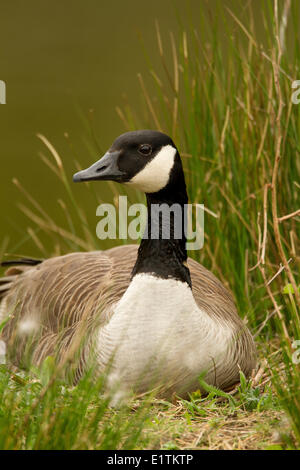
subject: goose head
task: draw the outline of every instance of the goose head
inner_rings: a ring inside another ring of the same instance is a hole
[[[73,182],[81,182],[95,180],[108,180],[126,184],[149,194],[175,189],[174,186],[179,190],[182,185],[185,187],[183,171],[180,157],[177,149],[171,138],[165,134],[158,131],[148,130],[140,130],[138,131],[128,132],[119,136],[102,158],[88,168],[78,172],[73,177]]]

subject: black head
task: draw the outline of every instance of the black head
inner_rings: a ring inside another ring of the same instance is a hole
[[[130,185],[147,193],[156,193],[166,187],[174,177],[175,170],[181,172],[183,176],[180,158],[177,150],[171,138],[161,132],[150,130],[141,130],[125,133],[118,137],[105,155],[90,167],[77,173],[73,177],[73,181],[77,182],[95,180],[109,180]]]

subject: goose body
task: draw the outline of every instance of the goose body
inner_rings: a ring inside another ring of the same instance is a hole
[[[182,392],[198,386],[197,378],[201,372],[207,371],[206,380],[217,385],[220,379],[218,371],[227,367],[232,361],[232,344],[235,340],[230,327],[224,323],[220,324],[216,322],[203,310],[199,308],[189,287],[174,279],[164,280],[148,274],[137,274],[114,309],[114,314],[108,323],[100,330],[97,340],[97,350],[100,364],[108,365],[110,359],[114,354],[114,360],[111,370],[111,378],[116,381],[116,387],[137,383],[140,390],[147,390],[151,385],[165,383],[172,390]]]
[[[86,253],[76,253],[49,259],[35,265],[23,265],[11,267],[0,285],[0,317],[11,316],[2,333],[1,340],[5,342],[9,359],[20,365],[28,353],[31,362],[38,365],[49,355],[56,355],[60,361],[71,352],[82,324],[85,332],[75,377],[79,379],[92,358],[98,374],[108,371],[108,385],[123,390],[147,391],[159,384],[166,396],[173,392],[184,394],[198,388],[198,376],[204,372],[206,382],[224,389],[238,383],[240,369],[248,376],[255,365],[255,349],[252,336],[238,315],[231,295],[217,278],[201,265],[186,256],[184,235],[181,239],[175,238],[172,224],[170,239],[161,236],[165,228],[158,223],[159,239],[143,238],[139,248],[135,245],[120,246],[109,250]],[[155,203],[184,204],[187,199],[181,161],[177,150],[170,138],[156,131],[139,131],[125,134],[119,137],[105,156],[98,162],[74,176],[74,181],[111,179],[126,184],[130,184],[147,193],[148,213]],[[148,234],[155,223],[148,214]]]

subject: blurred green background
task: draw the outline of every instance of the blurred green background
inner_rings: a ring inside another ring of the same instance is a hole
[[[0,148],[1,170],[0,196],[1,202],[0,225],[0,243],[5,236],[9,236],[9,251],[34,255],[36,249],[31,242],[26,242],[28,221],[16,205],[24,198],[11,181],[15,176],[58,222],[64,217],[56,203],[62,189],[59,185],[57,179],[40,160],[39,152],[48,153],[41,141],[36,136],[37,132],[44,134],[55,147],[61,156],[70,179],[75,170],[74,159],[84,166],[91,163],[109,146],[116,136],[124,131],[124,126],[116,112],[116,106],[126,106],[126,102],[140,113],[143,105],[137,75],[140,71],[147,78],[148,69],[147,54],[151,57],[153,68],[160,67],[154,21],[158,20],[163,38],[169,39],[169,32],[173,31],[176,39],[181,25],[187,28],[198,27],[207,17],[218,28],[219,0],[153,0],[149,2],[138,0],[118,1],[86,0],[31,0],[27,1],[17,0],[13,2],[1,2],[0,27],[0,79],[5,81],[7,86],[7,105],[0,105]],[[247,2],[225,0],[221,3],[227,5],[243,19]],[[232,32],[241,35],[238,26],[232,22]],[[220,45],[226,50],[226,30]],[[104,185],[100,188],[104,197],[108,187]],[[95,213],[95,207],[86,209],[90,215]],[[75,187],[76,194],[81,194],[81,188]],[[254,0],[259,7],[260,0]],[[258,21],[260,16],[258,7],[257,12]]]

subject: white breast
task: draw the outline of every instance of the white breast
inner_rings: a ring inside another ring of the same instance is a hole
[[[138,274],[133,279],[124,295],[117,305],[111,319],[99,332],[97,342],[97,349],[98,361],[102,370],[109,365],[112,381],[141,390],[146,390],[155,383],[174,384],[175,388],[189,388],[189,384],[196,381],[200,373],[207,371],[206,379],[208,383],[216,383],[219,367],[226,367],[226,362],[230,359],[231,343],[233,332],[228,325],[222,324],[211,318],[203,311],[199,309],[195,301],[191,290],[187,284],[173,279],[166,280],[147,274]]]

